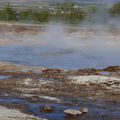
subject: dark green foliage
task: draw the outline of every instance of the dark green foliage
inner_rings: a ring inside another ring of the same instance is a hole
[[[58,9],[56,16],[60,19],[61,19],[66,22],[69,23],[78,23],[84,20],[85,18],[86,20],[87,14],[85,11],[86,10],[81,9],[79,6],[75,7],[76,5],[73,3],[72,2],[70,3],[66,1],[64,3],[60,4],[57,6],[57,11]]]
[[[6,21],[7,20],[7,16],[5,11],[3,10],[1,10],[0,13],[0,20],[2,21]]]
[[[48,22],[50,20],[50,16],[49,12],[45,11],[41,11],[43,12],[35,12],[34,15],[34,19],[38,22]]]
[[[23,21],[34,21],[34,14],[32,10],[30,8],[29,10],[21,11],[20,14],[20,20]]]
[[[70,21],[68,22],[72,23],[76,23],[84,20],[84,18],[85,20],[87,16],[86,12],[85,12],[82,10],[77,10],[73,9],[69,15],[69,19]]]
[[[110,11],[110,14],[113,16],[120,16],[120,2],[115,4],[111,7]]]
[[[2,13],[6,15],[6,20],[11,21],[16,19],[16,13],[14,9],[9,5],[7,5],[2,12],[4,12]]]
[[[67,0],[65,2],[57,5],[56,6],[53,11],[49,10],[48,8],[41,10],[31,9],[33,8],[26,10],[21,10],[19,14],[19,20],[17,21],[26,22],[31,22],[38,23],[45,22],[49,22],[50,20],[61,21],[69,24],[74,23],[78,23],[87,19],[88,19],[88,18],[90,14],[94,14],[97,10],[96,6],[91,6],[91,8],[87,7],[89,8],[82,8],[79,6],[78,6],[71,2],[67,2]],[[16,17],[17,10],[13,9],[12,6],[8,5],[2,10],[0,10],[0,20],[7,21],[13,21],[17,20]]]

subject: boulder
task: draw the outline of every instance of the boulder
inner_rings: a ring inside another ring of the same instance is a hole
[[[77,116],[82,114],[82,112],[78,110],[68,109],[63,111],[65,112],[64,113],[71,116]]]
[[[102,70],[110,72],[115,72],[120,71],[120,66],[110,66]]]

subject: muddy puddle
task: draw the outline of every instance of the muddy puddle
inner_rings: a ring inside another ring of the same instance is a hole
[[[102,100],[96,101],[88,99],[78,98],[77,99],[73,98],[66,99],[61,103],[50,102],[50,101],[45,103],[43,102],[39,102],[41,101],[40,99],[35,103],[33,103],[26,99],[18,99],[10,98],[6,98],[4,99],[0,99],[0,104],[5,105],[3,104],[10,105],[8,104],[17,105],[25,106],[26,110],[26,112],[33,114],[39,117],[46,118],[48,118],[50,120],[69,120],[69,119],[73,120],[74,118],[70,118],[64,114],[64,110],[67,109],[74,109],[78,110],[82,107],[88,107],[89,111],[87,114],[80,116],[74,119],[88,120],[119,120],[120,118],[120,103],[109,102],[101,101]],[[53,112],[48,113],[43,112],[42,109],[42,108],[47,105],[52,106],[54,108]]]

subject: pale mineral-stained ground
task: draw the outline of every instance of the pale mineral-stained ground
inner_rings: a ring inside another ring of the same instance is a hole
[[[42,119],[35,117],[34,116],[25,114],[15,109],[10,109],[0,106],[0,119],[3,120],[45,120],[47,119]]]

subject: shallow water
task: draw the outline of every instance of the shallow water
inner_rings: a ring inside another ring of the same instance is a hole
[[[85,68],[92,67],[99,68],[108,66],[113,65],[120,65],[120,57],[119,50],[118,50],[115,48],[110,48],[104,52],[103,48],[102,47],[100,51],[96,48],[92,48],[93,49],[91,52],[91,48],[84,49],[82,50],[61,49],[52,47],[52,49],[47,46],[3,46],[5,47],[0,47],[0,52],[1,52],[0,56],[0,60],[3,61],[8,61],[17,64],[24,64],[32,66],[38,66],[54,68],[74,69],[77,68]]]
[[[37,103],[32,103],[24,99],[17,99],[10,98],[6,99],[0,99],[0,104],[5,104],[9,103],[13,104],[22,105],[26,106],[26,110],[29,112],[30,112],[35,115],[43,118],[47,118],[51,120],[68,120],[71,118],[67,118],[63,111],[66,109],[74,109],[78,110],[82,107],[88,107],[89,111],[88,113],[79,117],[78,118],[78,119],[85,120],[114,120],[112,119],[119,120],[120,118],[120,103],[107,102],[103,101],[94,101],[86,99],[79,98],[75,99],[69,98],[70,99],[65,99],[65,103],[55,103],[47,102],[46,104],[39,101],[39,99]],[[41,110],[44,105],[49,105],[53,107],[54,107],[54,112],[50,113],[45,113],[41,111]],[[70,119],[72,120],[72,118]],[[71,103],[73,104],[70,104]]]
[[[17,33],[0,33],[0,36],[2,40],[7,39],[6,43],[0,45],[0,60],[3,61],[7,61],[18,64],[24,64],[32,66],[39,66],[53,68],[61,68],[68,69],[85,68],[92,67],[99,68],[103,68],[107,66],[114,65],[120,65],[120,55],[119,53],[120,49],[119,44],[120,46],[120,33],[119,35],[120,30],[116,30],[112,29],[112,33],[110,29],[101,28],[100,30],[96,29],[92,30],[88,29],[78,30],[74,32],[68,33],[65,32],[63,25],[58,25],[54,26],[48,27],[44,33],[37,33],[36,35],[32,35],[28,33],[21,34]],[[17,40],[21,40],[21,42],[16,42]],[[13,44],[7,44],[8,42]]]
[[[11,76],[6,76],[0,75],[0,80],[4,80],[10,77]]]

